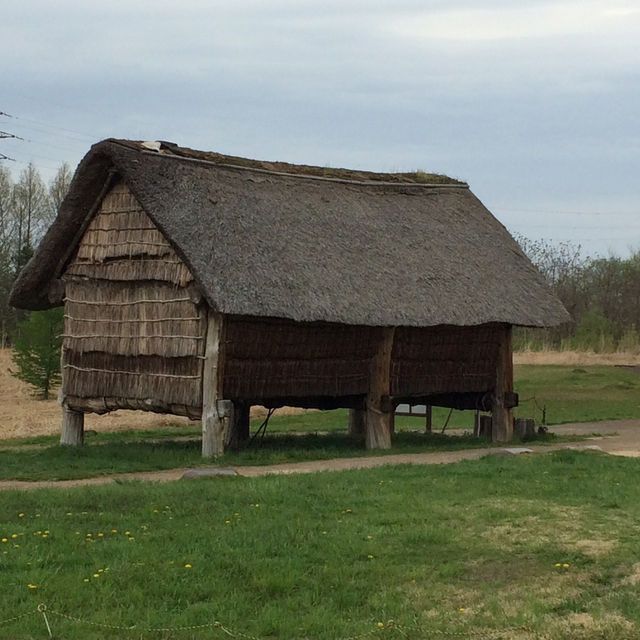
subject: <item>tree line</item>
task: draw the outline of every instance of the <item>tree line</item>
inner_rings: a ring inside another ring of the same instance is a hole
[[[18,274],[34,253],[35,248],[53,220],[68,190],[72,175],[69,167],[65,162],[57,171],[53,179],[47,185],[33,164],[29,164],[14,181],[11,173],[6,166],[0,164],[0,349],[9,346],[13,343],[18,323],[26,319],[27,314],[9,307],[8,301],[11,288]]]
[[[598,352],[627,351],[640,352],[640,250],[635,250],[629,258],[584,256],[581,247],[570,243],[555,244],[540,240],[534,241],[521,237],[517,237],[520,246],[540,271],[553,291],[562,302],[571,316],[571,322],[556,328],[540,330],[520,329],[515,333],[514,346],[518,349],[569,349],[581,351],[590,350]]]

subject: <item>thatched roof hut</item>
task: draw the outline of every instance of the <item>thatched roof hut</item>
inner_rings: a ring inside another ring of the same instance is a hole
[[[134,408],[203,417],[205,454],[222,451],[229,408],[234,404],[236,431],[251,404],[346,407],[364,412],[369,446],[388,446],[393,406],[404,401],[494,409],[494,417],[512,401],[510,334],[512,325],[551,326],[567,320],[566,312],[506,230],[461,181],[429,174],[382,174],[254,161],[181,148],[173,144],[106,140],[94,146],[79,166],[58,217],[14,286],[12,304],[34,310],[64,304],[63,404],[69,429],[80,429],[82,412]],[[496,437],[509,438],[509,427],[494,419]]]

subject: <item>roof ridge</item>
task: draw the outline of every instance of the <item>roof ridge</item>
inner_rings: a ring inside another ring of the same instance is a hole
[[[288,177],[327,181],[331,182],[372,186],[398,187],[451,188],[469,188],[468,183],[445,176],[425,172],[389,173],[340,168],[332,168],[308,165],[299,165],[277,161],[273,162],[250,159],[181,147],[174,143],[158,140],[159,149],[155,150],[144,146],[143,142],[117,139],[110,139],[106,141],[143,154],[158,155],[169,158],[222,167]],[[425,182],[410,180],[409,176],[421,174],[442,178],[442,181]],[[300,168],[301,171],[289,171],[254,165],[281,165],[287,168]],[[372,176],[370,179],[358,179],[341,176],[338,174]],[[330,172],[337,175],[314,175],[313,170]],[[384,176],[396,176],[399,180],[384,180]],[[241,164],[242,160],[252,164]]]

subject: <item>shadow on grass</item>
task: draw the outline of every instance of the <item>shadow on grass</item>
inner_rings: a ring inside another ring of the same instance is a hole
[[[80,448],[66,447],[58,445],[31,449],[22,448],[0,451],[0,478],[20,480],[61,480],[140,471],[150,471],[199,466],[263,465],[324,459],[456,450],[496,446],[484,438],[476,438],[468,433],[453,436],[436,433],[400,432],[394,435],[393,448],[389,450],[365,450],[363,441],[343,433],[333,432],[324,434],[268,434],[246,443],[244,449],[238,452],[229,452],[215,460],[201,458],[201,443],[199,438],[183,440],[167,439],[152,441],[123,439],[86,445]],[[536,438],[536,442],[551,443],[560,440],[551,434]],[[582,438],[561,438],[562,441],[577,440]]]

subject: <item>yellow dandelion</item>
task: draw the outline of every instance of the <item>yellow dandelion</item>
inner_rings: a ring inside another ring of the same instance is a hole
[[[130,536],[131,534],[131,532],[129,531],[125,531],[125,534],[123,535]]]
[[[373,538],[373,536],[369,535],[365,538],[368,540],[372,540]]]
[[[24,513],[19,513],[18,516],[20,518],[24,518]]]
[[[460,612],[464,612],[465,610],[465,608],[464,607],[460,607],[459,610]]]
[[[104,537],[104,533],[103,532],[99,532],[98,535],[98,537]]]
[[[345,513],[352,513],[352,509],[348,508],[345,511]]]
[[[555,563],[555,566],[556,568],[560,568],[562,566],[561,563]]]
[[[98,573],[94,573],[93,576],[94,579],[96,579],[100,577],[100,574]]]
[[[186,563],[184,566],[185,568],[190,569],[192,568],[192,565],[190,563]]]
[[[47,535],[46,533],[41,536],[44,539],[48,538],[48,533]]]
[[[118,533],[118,530],[117,529],[113,529],[112,528],[111,533],[116,534]]]
[[[380,620],[377,624],[378,628],[382,628],[384,627],[384,623],[381,621]]]
[[[85,578],[84,577],[83,582],[88,583],[90,581],[89,578]]]
[[[158,509],[154,509],[153,512],[153,513],[157,513],[155,514],[159,513],[159,510]]]
[[[130,542],[135,541],[135,538],[132,536],[131,535],[128,539]]]
[[[92,533],[88,532],[86,535],[86,537],[90,538],[92,537]]]
[[[327,531],[322,531],[322,535],[327,535]]]
[[[33,584],[29,583],[31,584],[28,584],[28,588],[32,590],[33,590],[37,589],[37,585]]]
[[[568,563],[563,563],[562,567],[566,569],[570,567],[570,564]]]
[[[72,512],[66,512],[66,516],[71,516],[73,515]]]
[[[104,571],[104,569],[98,569],[98,573],[103,573]]]
[[[374,559],[374,556],[372,554],[368,554],[367,557],[369,560]]]
[[[11,533],[11,539],[16,539],[18,538],[18,534],[17,533],[13,533],[12,535]]]
[[[225,520],[225,524],[229,525],[231,522],[230,520]]]
[[[7,543],[8,541],[9,540],[5,537],[4,536],[1,540],[2,543]]]

